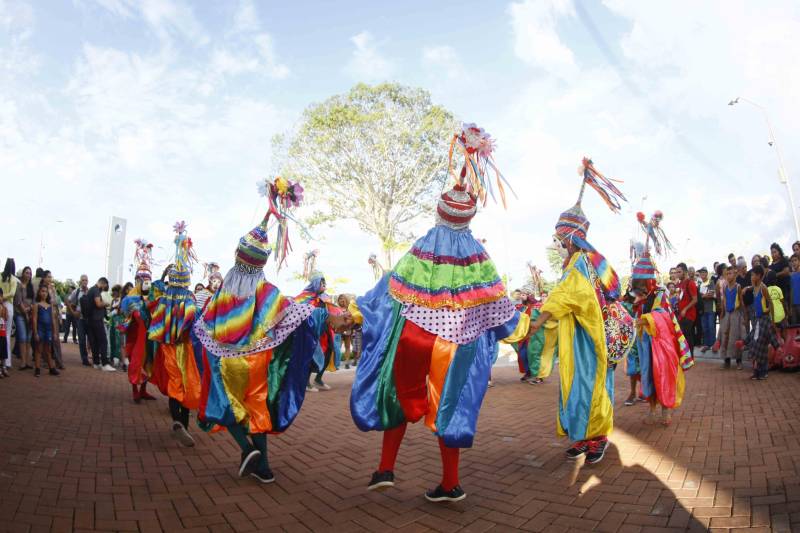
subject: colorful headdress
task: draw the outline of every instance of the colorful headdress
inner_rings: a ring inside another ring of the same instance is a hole
[[[654,250],[657,255],[664,255],[669,252],[674,252],[675,250],[672,244],[664,232],[660,225],[663,219],[663,213],[658,210],[654,212],[649,221],[646,221],[645,213],[637,212],[637,221],[646,235],[646,240],[645,247],[647,250],[647,242],[652,243]]]
[[[595,168],[591,159],[584,157],[578,173],[583,177],[578,199],[574,206],[561,214],[556,225],[556,236],[561,240],[569,240],[580,248],[589,251],[594,251],[593,247],[586,241],[586,237],[590,223],[581,207],[582,199],[587,185],[594,189],[601,197],[609,208],[615,213],[619,212],[621,201],[627,201],[623,193],[614,185],[613,180],[608,179]]]
[[[649,255],[646,253],[638,258],[634,265],[633,264],[631,279],[653,280],[657,280],[657,270],[655,265]]]
[[[134,258],[135,270],[135,280],[151,280],[152,278],[151,270],[152,258],[152,244],[143,239],[137,239],[134,241],[136,248]]]
[[[513,194],[513,190],[494,163],[493,152],[496,146],[495,141],[488,132],[473,123],[463,123],[461,132],[454,134],[449,151],[449,171],[459,185],[464,185],[467,191],[485,204],[487,199],[486,192],[494,199],[494,191],[489,175],[490,170],[494,172],[496,184],[502,205],[506,208],[506,198],[503,184],[506,183]],[[453,153],[457,146],[464,156],[464,162],[459,176],[455,176],[453,164]]]
[[[644,244],[638,243],[632,243],[632,256],[633,262],[631,279],[658,280],[658,270],[650,254],[650,244],[652,243],[655,254],[661,256],[674,249],[671,243],[660,226],[663,216],[662,211],[656,211],[652,216],[650,221],[646,221],[646,216],[641,212],[637,212],[637,222],[646,235]]]
[[[453,188],[441,195],[437,205],[436,223],[458,229],[466,228],[477,211],[477,202],[480,201],[485,205],[488,193],[495,200],[493,187],[489,175],[489,170],[494,171],[499,195],[504,207],[506,206],[506,197],[503,183],[508,184],[495,164],[492,154],[495,148],[495,141],[488,132],[472,123],[464,123],[460,133],[455,133],[450,144],[448,169],[455,181]],[[453,158],[456,147],[460,150],[465,159],[459,174],[455,174]]]
[[[320,251],[317,249],[307,252],[304,258],[303,278],[308,282],[316,271],[316,260],[319,255]]]
[[[449,226],[454,229],[463,229],[469,226],[471,220],[477,212],[476,197],[466,191],[466,186],[462,184],[455,184],[452,189],[442,194],[437,205],[436,224]]]
[[[179,221],[174,224],[173,229],[176,233],[175,242],[176,247],[174,264],[169,273],[169,283],[171,286],[184,287],[188,287],[191,281],[192,265],[197,260],[191,239],[188,237],[186,229],[187,225],[184,221]]]
[[[288,224],[287,219],[292,219],[289,214],[289,210],[300,205],[303,198],[303,187],[298,183],[294,183],[281,177],[276,177],[273,181],[267,180],[257,183],[260,195],[266,197],[268,201],[268,210],[260,224],[240,239],[235,255],[236,263],[250,269],[262,269],[265,265],[271,252],[267,233],[270,216],[276,217],[278,228],[275,245],[277,267],[279,271],[282,266],[291,247],[288,236]]]

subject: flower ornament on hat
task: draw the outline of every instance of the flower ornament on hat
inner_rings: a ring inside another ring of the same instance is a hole
[[[152,275],[151,270],[153,245],[145,240],[143,239],[136,239],[134,242],[136,247],[134,259],[136,271],[135,272],[135,280],[152,280]]]
[[[503,183],[514,193],[510,185],[494,163],[493,153],[496,147],[495,141],[488,132],[473,123],[463,123],[461,132],[454,134],[449,151],[449,161],[448,168],[449,172],[455,179],[457,184],[461,186],[474,198],[479,200],[485,205],[487,198],[487,191],[494,200],[494,189],[488,173],[493,170],[496,185],[502,204],[506,208],[506,197]],[[464,158],[463,166],[458,176],[454,173],[453,156],[456,149],[460,150]]]
[[[303,199],[303,188],[299,183],[290,181],[279,176],[272,180],[265,180],[257,183],[259,194],[268,199],[268,209],[261,223],[240,239],[235,255],[235,260],[238,267],[246,269],[261,270],[266,264],[272,250],[269,244],[268,233],[268,225],[270,217],[274,216],[277,222],[278,230],[275,243],[276,259],[279,271],[291,249],[288,234],[288,220],[295,220],[289,215],[290,210],[300,205]]]
[[[177,287],[189,287],[191,280],[192,264],[198,261],[193,248],[192,240],[187,236],[187,226],[185,221],[179,221],[174,224],[173,229],[176,234],[174,241],[176,247],[174,264],[169,273],[169,285]]]

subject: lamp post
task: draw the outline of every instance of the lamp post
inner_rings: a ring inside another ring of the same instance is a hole
[[[42,268],[43,260],[43,253],[45,248],[44,231],[43,229],[40,234],[40,243],[39,252],[38,267]],[[58,223],[62,223],[65,221],[58,219],[51,222],[58,224]]]
[[[765,107],[749,99],[739,96],[729,102],[728,105],[733,106],[741,102],[747,103],[755,107],[760,110],[765,120],[769,132],[768,144],[775,149],[776,156],[778,161],[778,173],[779,181],[786,186],[787,191],[797,239],[800,240],[800,224],[794,200],[792,188],[786,171],[784,166],[782,154],[780,147],[775,138],[773,128]]]

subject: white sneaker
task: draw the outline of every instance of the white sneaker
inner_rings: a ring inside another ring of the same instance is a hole
[[[308,384],[306,390],[308,392],[319,392],[319,389],[318,389],[314,386],[310,384]]]
[[[330,386],[324,383],[320,382],[315,382],[314,385],[318,390],[328,391],[332,389]]]
[[[108,372],[115,372],[116,370],[117,369],[108,364],[102,366],[102,370]]]
[[[100,364],[96,364],[92,366],[94,366],[94,369],[98,369],[98,370],[102,369],[102,366]]]

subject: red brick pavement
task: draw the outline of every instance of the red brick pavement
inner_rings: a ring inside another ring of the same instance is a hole
[[[565,442],[553,436],[557,385],[520,385],[513,367],[495,369],[496,387],[487,392],[474,447],[461,455],[462,483],[470,497],[454,505],[427,504],[421,494],[438,482],[439,460],[436,441],[421,424],[410,427],[396,468],[397,488],[380,494],[364,490],[378,457],[380,434],[358,432],[349,417],[348,400],[352,372],[341,372],[328,378],[335,390],[310,395],[293,427],[284,435],[270,438],[270,459],[278,482],[264,486],[235,476],[238,451],[226,434],[208,435],[194,429],[198,446],[187,451],[170,438],[166,399],[135,406],[130,400],[125,375],[104,373],[79,366],[73,344],[66,347],[68,368],[60,378],[17,372],[0,384],[0,530],[19,531],[311,531],[572,531],[770,531],[800,530],[800,375],[772,373],[766,382],[751,382],[743,371],[720,371],[715,363],[701,363],[688,374],[688,398],[670,428],[648,428],[640,423],[646,407],[619,407],[627,389],[626,378],[618,371],[617,426],[607,458],[595,467],[564,460]]]

